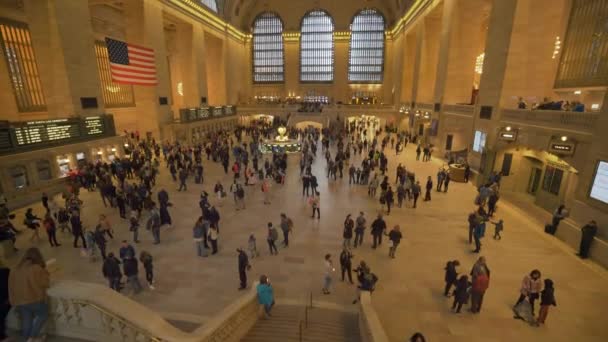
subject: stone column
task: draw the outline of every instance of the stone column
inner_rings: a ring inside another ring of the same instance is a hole
[[[205,43],[205,36],[201,25],[194,25],[192,28],[192,51],[193,67],[192,74],[194,78],[193,88],[198,94],[198,104],[202,97],[208,98],[207,81],[206,56]]]
[[[475,110],[475,129],[485,132],[487,136],[486,146],[483,155],[474,152],[470,152],[470,158],[473,168],[484,169],[477,182],[484,181],[492,170],[495,154],[494,147],[498,132],[500,117],[500,110],[499,106],[507,67],[507,60],[516,7],[518,0],[493,0],[485,46],[485,55],[480,83],[479,97]],[[480,118],[481,113],[490,118],[484,119]]]
[[[104,108],[94,47],[95,38],[92,29],[88,1],[60,0],[26,0],[26,9],[32,42],[36,55],[36,59],[47,103],[49,117],[62,117],[74,115],[86,115],[103,113]],[[97,98],[98,108],[82,109],[81,98]]]
[[[419,24],[416,30],[416,35],[414,59],[412,88],[411,97],[411,102],[413,103],[417,102],[419,81],[420,79],[420,73],[422,53],[422,49],[424,36],[424,32],[425,28],[424,24]]]
[[[153,49],[155,54],[158,84],[154,86],[133,86],[137,112],[137,126],[141,136],[145,137],[148,132],[157,138],[162,138],[160,127],[173,121],[170,105],[159,105],[159,97],[165,97],[170,101],[170,84],[164,31],[162,6],[161,2],[142,0],[131,0],[124,3],[127,32],[127,42]]]

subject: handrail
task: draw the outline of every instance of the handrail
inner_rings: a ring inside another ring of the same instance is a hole
[[[302,342],[303,336],[303,330],[302,323],[303,323],[301,319],[299,322],[299,341]]]
[[[305,327],[308,328],[308,312],[309,308],[307,307],[305,307]]]

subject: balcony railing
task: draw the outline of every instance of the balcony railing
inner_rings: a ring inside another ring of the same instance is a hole
[[[573,131],[577,131],[584,134],[592,134],[598,117],[599,113],[581,112],[556,111],[550,110],[533,110],[511,109],[501,109],[501,120],[524,125],[535,126]]]
[[[442,109],[443,113],[448,114],[464,115],[469,116],[473,116],[474,112],[474,106],[472,105],[468,105],[448,104],[444,104]]]

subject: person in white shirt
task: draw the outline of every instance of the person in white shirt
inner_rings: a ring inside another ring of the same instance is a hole
[[[331,254],[327,254],[325,255],[324,276],[324,283],[323,288],[322,290],[324,295],[330,294],[330,289],[332,282],[332,276],[335,271],[332,260],[331,259]]]

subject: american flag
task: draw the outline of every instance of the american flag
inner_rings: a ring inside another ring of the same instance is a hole
[[[109,38],[105,38],[109,56],[112,81],[116,83],[139,85],[157,85],[156,68],[154,50],[138,46]]]

